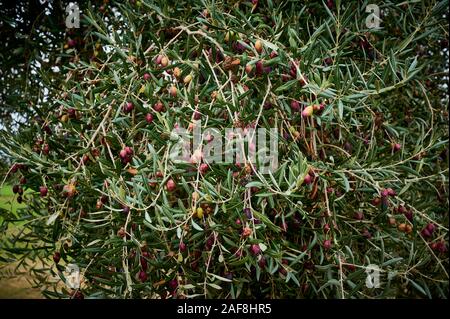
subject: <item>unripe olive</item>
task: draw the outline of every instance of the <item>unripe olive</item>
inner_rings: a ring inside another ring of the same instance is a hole
[[[256,51],[259,53],[261,53],[263,49],[263,45],[261,41],[259,40],[258,39],[255,43],[255,47],[254,45]]]
[[[196,214],[197,218],[201,219],[203,217],[204,213],[203,209],[200,207],[199,206],[196,210]]]
[[[313,110],[314,110],[312,105],[310,105],[306,107],[302,112],[302,117],[309,117],[313,114]]]
[[[171,86],[169,90],[169,93],[172,97],[176,97],[177,95],[177,88],[175,86]]]
[[[161,59],[161,66],[166,67],[169,63],[169,59],[167,57],[163,56]]]
[[[188,74],[183,80],[184,84],[186,85],[190,83],[192,79],[192,75]]]

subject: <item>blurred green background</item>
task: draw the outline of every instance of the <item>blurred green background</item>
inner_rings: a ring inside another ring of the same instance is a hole
[[[32,288],[31,275],[21,267],[17,268],[17,263],[12,263],[14,264],[0,265],[0,298],[14,299],[33,298],[31,299],[42,298],[42,296],[38,288]],[[23,204],[18,204],[12,190],[12,186],[5,184],[0,189],[0,207],[9,211],[16,212],[16,210],[26,206]],[[2,237],[0,241],[0,246],[7,236],[17,231],[17,229],[9,227],[6,233],[2,233]],[[0,225],[3,221],[3,217],[0,213]]]

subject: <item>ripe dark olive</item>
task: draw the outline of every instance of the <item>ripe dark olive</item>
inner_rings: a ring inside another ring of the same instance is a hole
[[[436,244],[436,250],[441,253],[443,254],[447,252],[447,250],[448,250],[445,242],[443,241],[441,241]]]
[[[425,238],[427,238],[431,237],[431,232],[426,228],[425,228],[421,231],[421,235]]]
[[[315,265],[313,261],[311,260],[307,260],[304,264],[304,268],[308,270],[313,270]]]
[[[409,211],[405,212],[404,215],[411,223],[413,220],[413,213],[410,209]]]
[[[48,135],[52,135],[52,131],[50,127],[48,125],[44,125],[43,129]]]
[[[67,113],[70,119],[71,118],[76,118],[76,110],[73,108],[69,108],[67,112]]]
[[[257,255],[261,253],[261,250],[258,244],[252,244],[250,248],[251,253],[256,256]]]
[[[258,76],[262,75],[264,71],[263,62],[260,60],[256,62],[255,71],[256,75]]]
[[[125,113],[127,113],[131,112],[134,108],[134,106],[132,102],[128,102],[124,105],[123,109]]]
[[[272,107],[272,103],[271,103],[267,101],[263,104],[265,105],[263,106],[265,110],[271,109]]]
[[[308,185],[312,183],[312,179],[314,178],[310,177],[312,176],[308,174],[308,175],[305,176],[303,182],[305,185]]]
[[[147,123],[149,124],[153,122],[153,115],[151,113],[147,113],[145,118]]]
[[[100,201],[104,204],[108,202],[108,197],[106,195],[102,195],[100,198]]]
[[[14,173],[16,173],[18,171],[19,167],[17,164],[13,164],[11,168],[11,172]]]
[[[378,197],[374,197],[376,198],[372,199],[372,205],[376,206],[380,205],[381,201],[382,200]]]
[[[69,39],[67,43],[68,46],[70,47],[74,47],[76,44],[76,40],[72,39]]]
[[[244,213],[248,219],[252,219],[253,216],[252,215],[250,208],[244,208],[243,213],[244,211]]]
[[[146,259],[142,256],[140,258],[140,264],[143,271],[146,271],[148,267],[148,264]]]
[[[344,145],[344,149],[349,153],[351,153],[353,148],[352,144],[348,142],[345,142]]]
[[[143,283],[147,281],[148,277],[145,271],[141,270],[139,273],[138,277],[141,282]]]
[[[431,233],[433,233],[436,227],[434,224],[430,223],[428,225],[427,223],[426,229]]]
[[[400,206],[397,208],[397,212],[401,214],[403,214],[407,212],[406,208],[404,207],[406,206]]]
[[[127,146],[124,148],[127,154],[129,155],[133,155],[133,149],[130,147]]]
[[[122,207],[122,211],[124,214],[128,214],[130,212],[130,208],[128,206],[124,205]]]
[[[196,120],[200,120],[201,116],[201,113],[196,110],[195,112],[194,110],[193,119]]]
[[[58,264],[60,260],[61,256],[59,252],[55,252],[53,256],[53,259],[56,264]]]
[[[290,80],[291,78],[291,76],[286,74],[282,74],[281,77],[282,82],[286,82]]]
[[[176,188],[176,184],[173,179],[169,179],[166,184],[166,187],[169,192],[173,192]]]
[[[362,235],[368,239],[372,238],[372,234],[367,230],[369,229],[364,229],[362,233]]]
[[[48,192],[48,188],[44,186],[40,186],[39,190],[41,198],[42,197],[43,197],[47,196]]]
[[[350,271],[354,271],[356,268],[354,264],[349,264],[345,266],[347,266],[347,267]]]
[[[266,266],[266,260],[264,256],[262,256],[258,262],[258,264],[260,267],[260,268],[264,269]]]
[[[388,188],[387,191],[389,196],[396,196],[397,194],[392,188]]]
[[[323,246],[325,250],[329,250],[331,248],[332,244],[330,240],[325,240],[323,244]]]
[[[155,103],[154,107],[153,107],[156,112],[160,112],[163,111],[164,107],[164,104],[162,102],[158,101],[159,102]]]
[[[123,164],[127,164],[127,163],[131,162],[133,153],[134,153],[132,149],[133,148],[131,148],[127,146],[128,147],[126,147],[120,151],[119,156],[122,161]]]
[[[82,160],[83,161],[81,161],[83,165],[84,163],[84,165],[88,163],[90,159],[88,155],[87,154],[83,155]]]
[[[298,101],[294,100],[292,102],[291,100],[290,106],[292,110],[292,111],[296,112],[300,111],[300,103]]]
[[[205,174],[208,170],[209,166],[207,165],[209,164],[204,163],[200,164],[199,169],[199,170],[201,174]]]
[[[101,156],[100,155],[101,153],[99,149],[95,148],[93,150],[92,148],[91,154],[95,157]]]
[[[178,283],[176,279],[172,279],[174,280],[169,281],[169,283],[168,283],[170,288],[174,290],[178,287]]]
[[[354,218],[357,220],[363,220],[364,218],[364,214],[361,212],[359,211],[355,213]]]
[[[42,149],[42,153],[46,155],[48,155],[50,150],[50,148],[48,144],[44,144],[44,145]]]

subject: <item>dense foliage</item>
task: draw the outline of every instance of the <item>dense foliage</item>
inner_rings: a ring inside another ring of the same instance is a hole
[[[56,81],[60,81],[61,74],[55,71],[55,67],[62,63],[61,55],[65,42],[66,35],[65,24],[65,8],[70,1],[62,0],[17,0],[13,1],[1,0],[0,5],[0,39],[2,46],[0,53],[0,128],[15,129],[22,125],[27,125],[29,119],[41,107],[41,103],[53,98],[53,90],[49,91],[45,89],[52,77]],[[80,1],[79,5],[82,10],[87,3]],[[48,82],[44,83],[43,78]]]
[[[3,210],[2,232],[15,224],[21,231],[2,239],[1,262],[40,260],[31,269],[46,297],[182,298],[187,297],[228,298],[258,297],[277,298],[376,298],[395,297],[442,298],[448,294],[448,49],[448,1],[382,3],[381,29],[366,29],[366,4],[359,1],[189,1],[107,1],[84,10],[80,29],[68,30],[64,49],[58,54],[58,71],[43,70],[40,79],[52,98],[35,105],[33,117],[16,135],[3,131],[0,136],[1,149],[16,163],[7,172],[14,182],[18,200],[28,205],[16,215]],[[261,174],[254,165],[227,163],[176,163],[168,157],[176,142],[169,137],[176,126],[193,130],[196,125],[218,129],[225,137],[225,128],[276,128],[279,137],[278,154],[279,167],[271,174]],[[79,291],[70,290],[53,277],[62,276],[66,263],[77,263],[84,277]],[[380,288],[366,287],[366,267],[373,264],[381,268]]]

